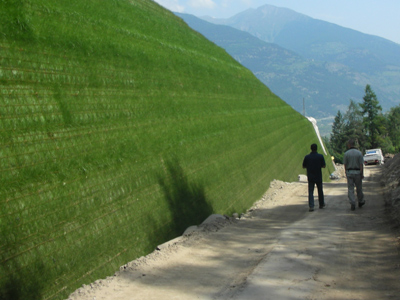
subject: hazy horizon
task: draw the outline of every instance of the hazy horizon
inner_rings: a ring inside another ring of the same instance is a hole
[[[208,16],[218,18],[229,18],[250,8],[258,8],[267,4],[283,8],[288,8],[313,18],[336,24],[340,26],[353,29],[364,33],[378,36],[400,44],[400,19],[397,15],[400,10],[400,1],[392,0],[354,0],[350,1],[346,0],[304,0],[300,1],[296,0],[192,0],[154,0],[159,4],[172,11],[190,14],[200,17]]]

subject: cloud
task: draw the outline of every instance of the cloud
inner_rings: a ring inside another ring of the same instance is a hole
[[[162,6],[174,12],[184,12],[185,9],[184,6],[183,6],[179,4],[179,0],[155,0],[155,2],[156,2]]]
[[[251,0],[241,0],[242,3],[247,6],[251,6],[255,3],[252,3],[255,1]],[[259,2],[261,1],[257,1],[255,2]]]
[[[221,3],[221,7],[225,8],[230,6],[231,5],[230,2],[232,1],[228,0],[222,0]]]
[[[216,3],[212,0],[191,0],[188,4],[194,8],[209,9],[213,9],[216,5]]]

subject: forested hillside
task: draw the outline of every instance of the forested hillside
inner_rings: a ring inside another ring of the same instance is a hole
[[[1,175],[0,200],[0,299],[63,299],[79,286],[113,274],[122,265],[153,250],[155,246],[180,234],[188,226],[201,223],[210,213],[230,214],[243,212],[267,190],[272,179],[294,181],[301,172],[302,157],[309,152],[310,144],[318,141],[311,123],[275,95],[250,72],[221,49],[190,28],[177,17],[150,0],[99,0],[87,1],[8,0],[0,2],[0,160]],[[323,177],[327,178],[334,167],[329,163]]]
[[[275,93],[298,111],[303,112],[303,98],[307,115],[312,116],[319,120],[319,124],[326,124],[325,117],[330,124],[338,110],[345,112],[350,99],[361,103],[364,89],[367,84],[373,86],[380,100],[384,112],[400,104],[400,45],[376,36],[369,35],[333,24],[312,18],[289,9],[266,5],[254,9],[250,9],[226,19],[203,18],[214,25],[202,23],[198,20],[193,20],[193,16],[181,15],[191,26],[225,49],[247,67]],[[240,31],[235,33],[229,30],[229,40],[222,32],[221,27],[214,24],[226,25]],[[250,33],[254,39],[243,40],[243,32]],[[261,45],[260,40],[266,43]]]
[[[351,98],[357,99],[362,93],[362,87],[358,86],[346,72],[332,72],[332,65],[329,63],[316,61],[305,58],[293,51],[284,48],[276,44],[263,41],[247,32],[225,25],[218,25],[207,22],[191,15],[176,13],[191,27],[224,49],[234,58],[254,73],[257,77],[261,81],[296,110],[307,115],[317,118],[319,127],[323,135],[330,134],[333,116],[339,109],[344,109]]]

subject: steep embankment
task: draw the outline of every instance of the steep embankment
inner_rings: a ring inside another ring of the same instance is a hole
[[[189,225],[200,223],[208,214],[242,212],[264,193],[272,179],[294,180],[301,171],[301,159],[309,150],[309,145],[317,140],[312,124],[273,94],[246,69],[219,48],[188,28],[185,23],[152,1],[76,1],[0,1],[0,107],[1,137],[0,160],[1,175],[0,196],[0,277],[2,297],[29,299],[61,299],[79,286],[112,273],[121,265],[153,250],[154,246],[179,234]],[[324,177],[333,171],[330,165]]]
[[[381,185],[384,189],[385,203],[395,223],[397,223],[397,228],[400,228],[400,205],[399,207],[400,199],[400,152],[394,156],[394,157],[390,159],[386,159],[383,168],[383,175],[381,179]]]

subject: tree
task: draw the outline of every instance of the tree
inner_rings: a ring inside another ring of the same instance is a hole
[[[388,134],[393,146],[393,152],[399,152],[400,150],[400,105],[398,106],[393,108],[392,107],[387,116],[387,122]]]
[[[364,128],[366,135],[368,139],[365,146],[367,147],[374,148],[378,147],[378,137],[379,133],[378,131],[381,119],[377,117],[382,110],[382,108],[379,104],[377,97],[372,89],[370,85],[366,85],[365,92],[363,99],[363,103],[359,104],[362,110]]]
[[[335,157],[335,161],[340,163],[342,162],[343,154],[346,148],[346,139],[347,141],[345,122],[344,118],[342,114],[339,109],[336,115],[332,126],[332,132],[330,140],[330,145],[331,151],[330,149],[331,154]]]
[[[369,148],[381,148],[384,153],[394,153],[400,151],[400,105],[391,109],[388,113],[384,114],[375,94],[368,84],[365,89],[365,94],[362,103],[357,103],[351,99],[348,109],[344,115],[339,110],[335,117],[332,128],[332,132],[329,140],[324,141],[328,146],[329,152],[335,157],[335,161],[341,163],[346,147],[346,142],[351,138],[358,141],[359,148],[362,152]]]
[[[347,111],[344,116],[346,141],[349,139],[353,139],[358,141],[359,147],[362,152],[366,149],[366,137],[364,129],[363,120],[363,116],[359,104],[352,100],[351,100]]]

